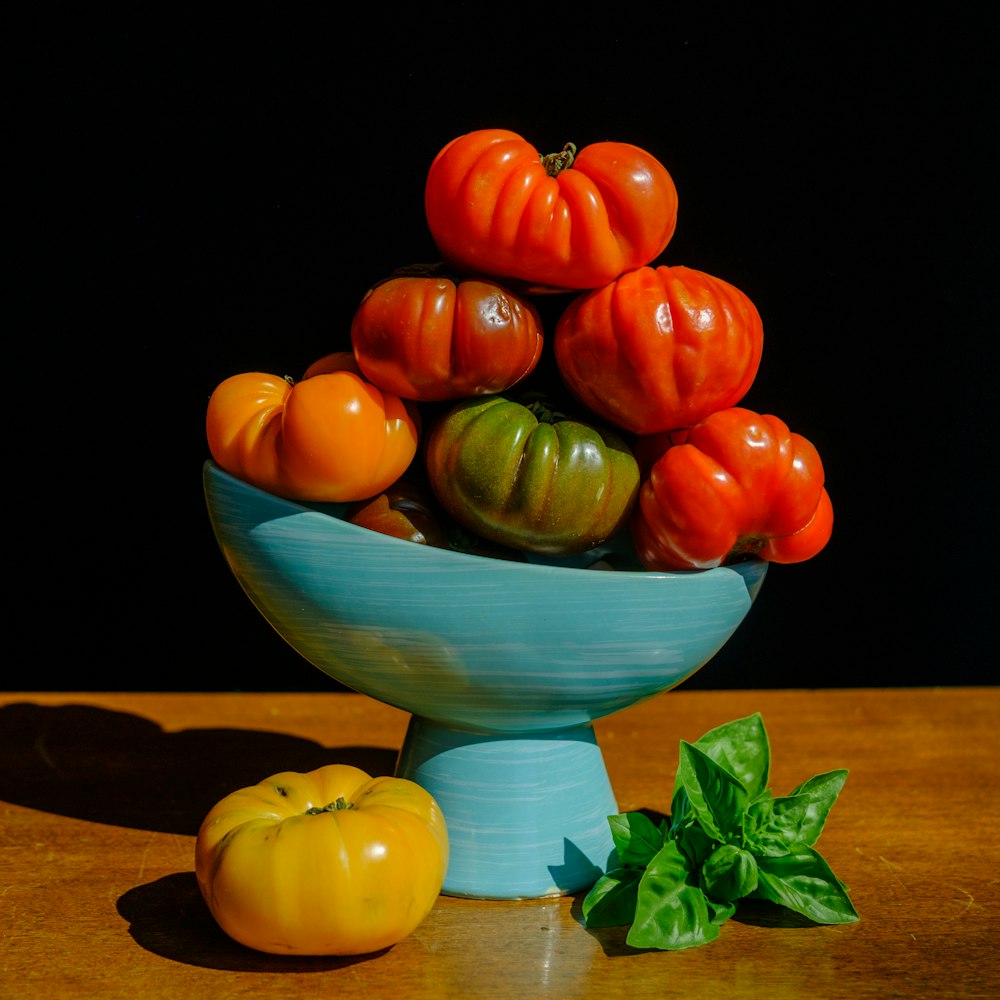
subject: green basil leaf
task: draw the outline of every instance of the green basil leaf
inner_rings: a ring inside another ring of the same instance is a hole
[[[671,804],[670,826],[671,831],[689,822],[691,811],[690,799],[680,782],[680,776],[678,771],[677,778]]]
[[[640,811],[608,817],[621,866],[601,877],[583,900],[583,918],[588,927],[630,926],[626,941],[632,947],[677,950],[707,943],[719,935],[719,927],[734,915],[738,900],[748,896],[766,899],[820,923],[845,923],[859,920],[846,888],[814,847],[846,779],[847,770],[831,771],[811,778],[783,797],[775,798],[768,787],[771,750],[760,713],[713,728],[694,744],[681,741],[670,816],[658,825]]]
[[[744,828],[748,844],[755,852],[775,856],[784,855],[798,846],[811,847],[818,841],[830,811],[838,796],[849,773],[842,769],[815,776],[799,786],[788,796],[775,798],[767,820],[754,825],[753,834]]]
[[[847,769],[838,769],[814,776],[793,790],[787,798],[806,803],[806,813],[799,828],[803,843],[809,846],[814,845],[821,835],[830,811],[838,798],[849,773]],[[776,812],[780,810],[776,803]]]
[[[737,909],[737,901],[722,902],[706,897],[709,915],[711,920],[716,926],[720,926],[733,916]]]
[[[693,815],[686,823],[671,831],[671,838],[675,841],[687,860],[690,871],[698,871],[706,860],[718,846],[718,842],[702,829]]]
[[[759,712],[746,717],[728,722],[708,731],[695,742],[695,746],[739,780],[752,799],[766,789],[769,777],[770,749],[768,738],[762,717]]]
[[[718,937],[723,910],[710,906],[702,890],[689,882],[690,872],[685,858],[673,841],[667,842],[640,879],[634,921],[625,941],[632,947],[677,950],[704,944]]]
[[[761,853],[759,846],[773,814],[774,799],[767,791],[750,802],[745,813],[743,826],[744,846],[757,853]]]
[[[582,904],[582,913],[585,925],[589,927],[603,927],[622,926],[632,923],[635,915],[639,882],[643,874],[642,869],[617,869],[601,877],[589,891]]]
[[[654,857],[664,844],[664,832],[644,814],[640,812],[630,812],[608,817],[612,836],[620,860],[623,865],[635,865],[644,866]]]
[[[767,899],[803,915],[818,923],[835,924],[858,921],[859,916],[849,898],[846,887],[834,874],[825,860],[813,848],[800,848],[781,857],[758,856],[758,886],[753,896]]]
[[[705,862],[700,872],[700,884],[704,892],[710,899],[725,903],[734,902],[750,894],[757,888],[758,878],[758,868],[756,860],[751,853],[732,844],[725,844],[716,849]]]
[[[725,769],[699,748],[685,741],[681,741],[678,775],[690,801],[690,807],[699,824],[708,835],[723,843],[742,838],[743,815],[748,801],[747,791],[738,778]]]

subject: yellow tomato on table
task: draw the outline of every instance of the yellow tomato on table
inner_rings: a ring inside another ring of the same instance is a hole
[[[404,778],[374,777],[351,765],[332,764],[307,773],[281,772],[225,797],[207,814],[197,835],[195,865],[199,888],[217,923],[232,939],[262,952],[307,955],[351,955],[368,953],[393,945],[411,933],[430,912],[440,892],[448,862],[448,840],[445,820],[434,798],[421,785]]]

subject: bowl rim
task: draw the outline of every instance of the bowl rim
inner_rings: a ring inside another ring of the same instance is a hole
[[[210,458],[203,463],[203,485],[214,527],[213,505],[210,496],[214,489],[210,484],[213,477],[230,490],[236,489],[252,495],[258,494],[270,503],[288,508],[288,516],[305,516],[335,523],[338,532],[364,539],[373,545],[406,546],[412,558],[423,559],[472,561],[479,566],[484,560],[515,570],[544,574],[568,574],[579,580],[581,572],[595,579],[659,580],[664,579],[679,580],[726,574],[739,575],[748,587],[766,572],[767,564],[758,558],[749,558],[735,563],[704,569],[674,571],[616,568],[607,571],[579,565],[568,565],[557,557],[531,556],[523,560],[506,560],[494,556],[416,543],[352,523],[341,515],[351,506],[350,502],[313,502],[293,500],[260,488],[227,471]],[[580,554],[599,553],[623,532],[627,532],[627,528],[611,539]],[[601,559],[599,554],[594,557],[595,563]]]

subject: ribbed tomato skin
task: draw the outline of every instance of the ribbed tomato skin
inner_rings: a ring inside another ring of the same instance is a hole
[[[599,287],[628,270],[651,262],[665,250],[676,228],[678,201],[673,179],[663,164],[648,152],[632,144],[610,141],[593,143],[580,149],[571,165],[552,176],[537,149],[517,133],[500,129],[483,129],[460,136],[448,143],[432,161],[425,184],[425,212],[430,232],[444,260],[467,272],[515,281],[535,290],[581,290]]]
[[[763,325],[755,306],[743,292],[720,278],[683,266],[647,266],[628,272],[609,284],[575,298],[560,315],[554,331],[554,351],[559,370],[568,388],[585,406],[616,427],[642,436],[690,427],[714,411],[736,405],[751,387],[758,370],[763,348]]]
[[[676,435],[645,477],[629,524],[637,555],[648,570],[705,570],[746,555],[777,562],[798,562],[814,557],[828,542],[832,532],[833,508],[826,488],[823,464],[815,446],[777,417],[736,407],[715,412],[686,432]]]

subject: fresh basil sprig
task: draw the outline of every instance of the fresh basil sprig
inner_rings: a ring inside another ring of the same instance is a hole
[[[631,925],[626,940],[632,947],[676,950],[705,944],[719,936],[719,928],[735,913],[740,898],[764,898],[823,924],[849,923],[860,919],[844,886],[814,847],[847,776],[847,770],[834,770],[811,778],[783,797],[774,797],[768,787],[771,749],[761,715],[757,713],[712,729],[693,744],[682,740],[670,816],[658,825],[638,811],[608,817],[619,863],[599,879],[583,901],[583,919],[589,928]]]

